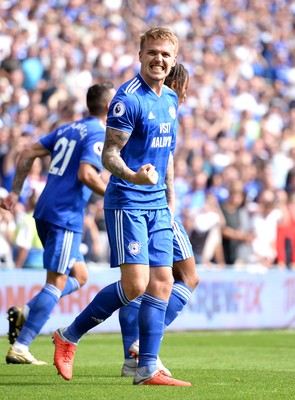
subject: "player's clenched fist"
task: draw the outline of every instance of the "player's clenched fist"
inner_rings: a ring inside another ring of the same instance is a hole
[[[135,180],[134,178],[133,183],[137,184],[141,184],[154,185],[158,182],[158,174],[155,168],[156,167],[151,164],[145,164],[139,169],[135,175]]]

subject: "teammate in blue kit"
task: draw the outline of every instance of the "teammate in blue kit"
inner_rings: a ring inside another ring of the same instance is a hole
[[[180,221],[174,221],[173,228],[174,233],[173,246],[173,273],[174,281],[165,316],[164,324],[165,328],[170,325],[181,312],[188,301],[192,292],[196,287],[199,281],[198,275],[196,270],[195,261],[191,244],[187,235]],[[119,313],[119,318],[121,329],[124,352],[124,361],[121,372],[121,376],[134,376],[136,372],[139,347],[139,339],[138,314],[141,301],[141,296],[125,306],[120,308]],[[189,76],[188,72],[182,64],[177,63],[171,70],[170,74],[166,78],[164,84],[173,89],[177,95],[179,105],[183,103],[185,99],[189,80]],[[158,357],[157,362],[157,366],[160,371],[170,377],[172,373],[166,368]]]
[[[16,364],[30,364],[41,365],[46,363],[35,358],[29,351],[29,346],[33,340],[40,332],[60,298],[78,289],[86,283],[88,275],[84,259],[79,250],[83,228],[84,209],[93,191],[98,194],[104,195],[106,185],[98,173],[102,170],[101,156],[105,136],[105,125],[108,107],[115,93],[112,82],[105,82],[101,84],[96,84],[89,88],[86,97],[89,116],[78,121],[61,126],[28,148],[23,151],[18,162],[11,193],[1,203],[1,207],[12,211],[19,197],[25,179],[29,172],[36,157],[44,157],[50,155],[51,159],[46,185],[35,207],[34,216],[39,236],[44,248],[43,266],[47,271],[46,283],[40,292],[25,306],[29,311],[28,315],[23,315],[23,310],[17,306],[8,310],[9,328],[9,339],[12,344],[6,357],[6,362]]]
[[[54,362],[59,374],[65,379],[71,379],[75,351],[78,342],[85,333],[108,318],[114,311],[143,294],[138,316],[139,326],[139,361],[133,383],[146,385],[191,386],[189,382],[181,381],[164,375],[157,367],[157,360],[164,328],[164,319],[172,287],[173,241],[172,218],[168,205],[174,203],[173,170],[173,155],[176,139],[178,98],[174,91],[162,84],[176,62],[178,47],[178,39],[168,28],[155,27],[150,29],[141,36],[139,58],[141,64],[140,73],[120,87],[111,104],[108,114],[106,136],[102,157],[104,167],[112,173],[106,191],[104,200],[105,216],[111,251],[111,267],[121,267],[121,280],[109,285],[101,290],[70,326],[64,329],[59,328],[54,334],[55,353]]]

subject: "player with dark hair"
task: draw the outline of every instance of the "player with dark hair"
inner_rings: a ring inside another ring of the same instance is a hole
[[[198,275],[196,269],[192,247],[187,234],[179,221],[174,221],[173,228],[174,233],[173,246],[173,273],[174,281],[165,316],[164,324],[165,328],[170,325],[181,312],[183,308],[187,303],[192,292],[196,287],[199,281]],[[124,307],[121,307],[119,311],[119,318],[121,329],[124,352],[124,361],[121,372],[121,376],[134,376],[136,372],[139,347],[139,339],[138,314],[141,301],[141,296]],[[166,78],[164,84],[173,89],[177,93],[179,105],[183,103],[186,97],[189,79],[189,75],[187,69],[181,64],[177,63],[171,70],[170,74]],[[162,363],[158,356],[157,363],[158,369],[166,375],[171,376],[170,372]]]
[[[182,104],[185,100],[189,82],[189,75],[188,71],[184,66],[183,64],[179,63],[177,63],[171,70],[170,74],[166,77],[164,84],[173,90],[174,90],[178,97],[178,105]]]
[[[173,154],[176,140],[178,99],[174,91],[164,85],[164,80],[176,62],[178,50],[178,39],[169,29],[160,27],[150,29],[141,36],[139,58],[141,64],[140,73],[120,87],[110,106],[107,121],[106,137],[102,157],[104,167],[112,173],[105,193],[104,204],[106,224],[111,250],[111,267],[121,267],[121,280],[102,289],[71,325],[64,329],[60,328],[54,332],[54,341],[55,347],[54,362],[59,374],[65,379],[71,379],[75,350],[80,339],[88,331],[108,318],[116,310],[143,294],[138,316],[139,326],[139,360],[133,383],[138,385],[192,386],[189,382],[180,381],[163,374],[157,367],[157,359],[163,334],[165,314],[172,288],[173,240],[172,218],[168,203],[173,207],[174,197],[173,174]]]
[[[87,282],[88,274],[84,259],[79,249],[81,241],[83,228],[84,209],[93,191],[98,194],[104,195],[106,185],[99,174],[103,167],[101,161],[102,150],[105,137],[105,125],[108,107],[115,93],[112,82],[105,82],[101,84],[96,84],[89,88],[86,98],[89,115],[83,119],[61,126],[23,151],[17,164],[12,191],[0,204],[2,208],[13,211],[14,207],[18,200],[24,181],[28,174],[35,159],[51,155],[51,160],[46,185],[37,202],[34,213],[38,233],[44,248],[43,264],[47,271],[46,282],[42,289],[23,309],[19,307],[13,307],[8,310],[10,348],[6,357],[6,362],[16,364],[30,364],[41,365],[46,363],[33,357],[29,350],[30,344],[43,327],[60,298],[77,290]]]

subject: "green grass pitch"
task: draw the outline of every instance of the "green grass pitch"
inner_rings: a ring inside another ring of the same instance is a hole
[[[5,358],[9,345],[7,338],[1,336],[0,341],[1,356],[0,361],[0,400],[34,399],[53,400],[89,399],[102,400],[246,400],[284,400],[295,399],[295,331],[289,330],[267,331],[165,332],[160,354],[162,360],[176,378],[190,381],[193,386],[188,388],[144,386],[132,386],[132,378],[119,377],[123,359],[120,334],[88,334],[81,340],[76,353],[73,379],[68,382],[59,377],[52,363],[53,355],[53,344],[50,336],[39,336],[33,343],[30,350],[36,357],[48,362],[48,366],[14,365],[6,365]]]

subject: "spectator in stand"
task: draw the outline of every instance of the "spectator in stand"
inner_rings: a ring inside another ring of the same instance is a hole
[[[291,167],[293,168],[290,168],[287,174],[286,181],[284,189],[285,189],[287,193],[292,194],[294,191],[295,193],[295,167]]]
[[[193,177],[190,189],[188,193],[184,196],[183,201],[183,209],[197,212],[204,206],[206,198],[206,194],[208,179],[208,175],[202,171]]]
[[[13,214],[8,211],[4,210],[0,208],[0,269],[11,269],[15,267],[14,261],[13,260],[12,245],[16,227]],[[5,198],[8,194],[7,190],[0,186],[0,201]]]
[[[182,211],[184,198],[189,191],[190,187],[187,177],[188,175],[188,165],[186,161],[182,158],[176,158],[174,164],[174,179],[175,191],[177,194],[175,201],[175,217],[181,219],[181,215]]]
[[[276,263],[279,269],[294,269],[295,267],[295,192],[288,193],[284,190],[277,191],[277,203],[278,207],[281,211],[281,217],[278,222],[277,231],[276,246],[277,256]]]
[[[182,45],[177,59],[189,70],[190,82],[186,105],[180,117],[178,140],[175,156],[189,165],[195,154],[204,158],[204,170],[213,182],[215,174],[220,174],[230,165],[244,181],[240,165],[236,165],[235,146],[249,151],[257,171],[251,170],[255,181],[245,188],[250,199],[254,201],[263,187],[272,188],[269,182],[273,181],[272,190],[280,189],[287,169],[295,166],[294,146],[295,118],[294,85],[295,81],[293,44],[295,7],[291,0],[272,2],[251,2],[251,8],[246,1],[229,0],[222,2],[171,0],[168,13],[161,1],[149,0],[142,2],[133,0],[112,2],[91,0],[85,2],[68,0],[29,2],[12,0],[0,2],[0,105],[1,109],[0,118],[0,164],[1,186],[8,188],[12,181],[7,181],[7,169],[2,162],[10,148],[15,145],[13,138],[7,138],[7,130],[21,123],[24,116],[29,115],[30,134],[36,140],[62,122],[87,111],[82,105],[86,85],[91,85],[91,81],[112,80],[117,87],[132,77],[139,69],[136,45],[132,39],[150,26],[167,25],[181,37]],[[31,54],[38,65],[38,77],[31,87],[27,87],[27,63],[32,61]],[[274,160],[275,172],[270,175],[267,183],[265,165]],[[285,165],[280,172],[280,161],[283,155],[291,159],[291,166]],[[189,167],[186,180],[190,184],[193,178],[193,172]],[[223,196],[230,182],[224,182],[224,186],[218,194]],[[274,149],[270,142],[274,137],[280,149]],[[45,107],[46,111],[37,107],[38,103]],[[41,113],[43,117],[33,118]],[[270,159],[273,152],[276,159]]]
[[[82,247],[82,253],[84,256],[86,263],[90,263],[98,262],[100,258],[101,252],[101,248],[102,244],[100,238],[100,232],[97,225],[95,221],[95,211],[96,207],[95,204],[89,203],[86,208],[84,218],[82,241],[81,245]]]
[[[254,238],[252,242],[252,247],[255,257],[257,263],[265,267],[270,268],[276,263],[277,257],[277,233],[279,222],[282,217],[282,212],[277,205],[276,198],[276,194],[271,190],[266,189],[261,192],[258,198],[257,209],[252,218],[252,227]]]
[[[39,195],[34,189],[31,194],[28,198],[26,205],[26,209],[21,217],[21,221],[17,224],[16,228],[16,232],[14,241],[15,253],[15,268],[30,268],[43,269],[43,247],[37,231],[33,214]]]
[[[188,233],[193,248],[196,264],[200,264],[208,268],[214,267],[219,268],[225,267],[224,254],[223,254],[221,229],[224,224],[224,219],[217,200],[215,196],[207,191],[205,203],[198,211],[192,212],[188,210],[183,214],[184,225]]]
[[[222,238],[225,262],[228,265],[246,264],[252,261],[251,258],[253,255],[252,246],[252,242],[254,238],[253,229],[251,222],[251,218],[247,208],[245,205],[245,195],[241,181],[235,181],[229,187],[229,194],[227,200],[220,205],[224,217],[225,223],[222,229]]]

